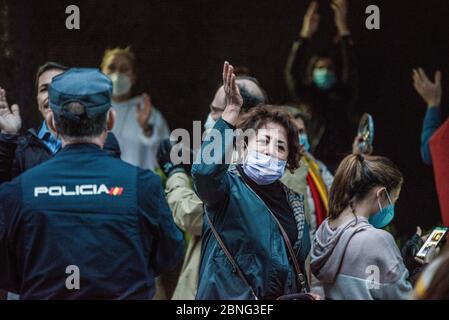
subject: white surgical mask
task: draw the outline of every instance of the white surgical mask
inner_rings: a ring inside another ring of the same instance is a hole
[[[113,85],[113,88],[112,93],[114,97],[122,96],[130,92],[132,85],[130,78],[126,75],[122,73],[118,72],[116,72],[109,75]]]
[[[278,180],[283,176],[285,169],[286,165],[286,161],[275,158],[258,152],[254,150],[249,150],[247,156],[243,165],[243,169],[246,175],[259,185],[267,185],[272,183]]]

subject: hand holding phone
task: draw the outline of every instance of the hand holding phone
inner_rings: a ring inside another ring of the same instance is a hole
[[[436,250],[445,238],[447,233],[449,229],[445,227],[437,227],[433,229],[433,230],[416,255],[416,258],[425,262],[426,255],[428,255],[429,254],[431,250]]]

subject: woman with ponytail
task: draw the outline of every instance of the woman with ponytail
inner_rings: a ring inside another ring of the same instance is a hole
[[[394,216],[394,205],[399,196],[403,179],[402,174],[393,162],[384,157],[376,156],[363,156],[354,154],[346,157],[338,168],[330,190],[328,218],[324,221],[317,231],[312,245],[311,262],[311,269],[315,276],[321,281],[327,299],[405,299],[409,297],[412,287],[408,280],[409,274],[393,237],[387,232],[381,229],[390,223]]]

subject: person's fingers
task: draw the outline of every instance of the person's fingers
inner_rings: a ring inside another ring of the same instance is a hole
[[[333,0],[331,3],[331,7],[335,7],[336,9],[340,9],[341,7],[341,3],[339,1],[335,0]]]
[[[229,66],[229,62],[227,61],[224,62],[223,71],[223,84],[226,86],[227,75]]]
[[[417,68],[415,71],[414,69],[414,79],[415,89],[419,92],[421,92],[423,88],[426,84],[426,81],[428,81],[428,79],[426,80],[419,71]]]
[[[422,230],[420,226],[417,226],[416,233],[420,238],[422,235]]]
[[[238,86],[236,82],[237,77],[236,77],[235,73],[233,76],[234,80],[234,92],[236,96],[241,96],[239,87]]]
[[[435,74],[435,84],[439,86],[441,85],[442,75],[441,71],[437,71]]]
[[[417,92],[421,95],[422,89],[422,85],[419,81],[415,80],[414,83],[414,87]]]
[[[420,91],[418,87],[418,84],[416,80],[414,80],[413,85],[416,91],[419,92]]]
[[[314,300],[321,300],[321,296],[315,293],[308,293],[313,299]]]
[[[229,90],[228,76],[229,72],[229,66],[230,66],[229,62],[225,61],[224,68],[223,77],[223,81],[225,93],[227,93]]]
[[[144,106],[144,111],[149,112],[151,110],[152,104],[151,105],[151,100],[150,96],[146,93],[143,94]]]
[[[422,80],[422,81],[429,82],[429,80],[425,72],[422,68],[419,68],[418,71]]]
[[[11,106],[11,112],[16,116],[20,116],[20,110],[18,105],[16,104],[15,104]]]
[[[418,68],[414,70],[414,73],[418,82],[422,83],[425,80],[422,77],[422,76],[419,70],[421,69],[419,68]]]
[[[337,2],[341,10],[346,10],[348,5],[346,0],[339,0],[335,1]]]
[[[232,89],[231,84],[231,78],[233,70],[233,66],[230,64],[229,64],[227,69],[226,80],[226,86],[227,92],[228,94],[231,90]]]
[[[231,85],[232,93],[235,94],[236,94],[238,89],[236,83],[236,78],[235,74],[232,73],[231,80]]]
[[[318,3],[316,1],[312,1],[309,5],[308,9],[307,10],[306,15],[307,15],[311,16],[315,11],[316,13],[316,11],[318,7]]]
[[[415,81],[419,81],[419,75],[416,69],[413,69],[412,72],[412,76]]]
[[[429,249],[425,256],[424,261],[426,264],[433,260],[436,255],[436,246],[434,245],[432,245]]]
[[[5,101],[6,99],[5,91],[4,89],[0,87],[0,101]]]
[[[336,4],[332,3],[331,6],[331,7],[335,14],[336,14],[338,13],[340,9],[339,8]]]
[[[425,264],[425,261],[424,260],[420,258],[415,256],[414,259],[416,261],[423,265]]]
[[[137,114],[138,117],[142,112],[143,110],[142,104],[141,102],[138,102],[136,106]]]
[[[229,91],[233,90],[232,79],[233,74],[234,70],[234,69],[232,65],[229,65],[227,77],[228,91]]]
[[[422,241],[425,242],[430,235],[431,234],[428,234],[421,236]]]
[[[420,83],[419,78],[419,76],[417,72],[415,71],[417,70],[413,70],[412,78],[414,82],[415,85],[418,85]]]
[[[425,80],[426,79],[424,71],[420,67],[416,69],[416,73],[418,81],[421,83],[423,83]],[[424,78],[423,76],[424,73]]]

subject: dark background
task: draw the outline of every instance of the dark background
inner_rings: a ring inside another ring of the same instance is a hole
[[[308,1],[302,0],[227,1],[195,0],[186,1],[160,0],[139,1],[133,0],[122,1],[0,0],[0,84],[7,89],[10,103],[20,103],[25,127],[38,126],[41,120],[36,108],[34,88],[34,77],[37,66],[48,60],[57,61],[70,66],[99,66],[104,50],[111,47],[131,45],[138,57],[139,92],[149,91],[155,105],[162,111],[172,129],[182,127],[192,130],[192,120],[204,120],[208,112],[208,107],[220,82],[222,63],[227,58],[234,64],[247,66],[263,85],[274,103],[286,103],[288,99],[283,74],[286,59],[292,42],[298,34]],[[423,164],[420,158],[419,140],[425,106],[412,88],[411,69],[419,65],[432,74],[438,68],[443,71],[443,92],[447,89],[449,46],[449,5],[447,0],[390,0],[379,1],[351,0],[349,12],[349,23],[356,49],[360,81],[359,112],[369,112],[374,116],[376,128],[375,153],[388,156],[399,165],[405,176],[405,182],[397,209],[396,227],[402,237],[409,236],[418,224],[429,229],[440,220],[432,170]],[[326,47],[336,32],[328,0],[320,0],[321,21],[319,30],[313,40],[317,48]],[[381,14],[381,30],[366,30],[365,25],[365,8],[371,4],[379,5]],[[71,4],[79,5],[81,13],[81,30],[67,30],[65,7]],[[348,152],[351,142],[334,141],[348,144]]]

